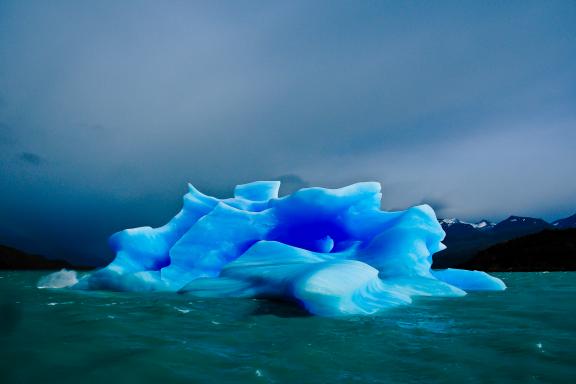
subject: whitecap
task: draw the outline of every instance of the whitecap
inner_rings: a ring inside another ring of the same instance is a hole
[[[53,302],[47,303],[48,306],[65,305],[74,304],[73,300],[68,302]]]

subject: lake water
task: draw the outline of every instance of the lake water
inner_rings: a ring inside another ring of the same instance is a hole
[[[510,287],[504,292],[474,293],[460,299],[423,298],[410,305],[383,312],[377,316],[336,319],[305,316],[302,312],[281,304],[255,300],[204,300],[177,294],[147,294],[40,290],[35,287],[41,273],[0,271],[0,383],[335,383],[507,383],[576,383],[576,273],[495,273]]]

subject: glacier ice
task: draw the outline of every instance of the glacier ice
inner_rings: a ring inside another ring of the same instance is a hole
[[[65,288],[73,286],[78,283],[77,274],[75,271],[70,271],[62,268],[59,272],[53,273],[48,275],[41,278],[37,284],[37,287],[41,289],[48,288]]]
[[[76,289],[131,291],[171,291],[205,297],[241,297],[278,299],[296,302],[312,314],[327,316],[355,314],[371,314],[388,307],[410,303],[415,296],[434,296],[457,297],[473,290],[502,290],[506,288],[502,281],[483,272],[452,269],[431,271],[432,255],[445,247],[441,242],[445,235],[431,207],[422,204],[397,213],[380,210],[381,186],[375,182],[363,182],[337,189],[306,188],[284,197],[278,198],[279,181],[259,181],[235,187],[234,198],[220,199],[204,195],[190,184],[180,212],[166,224],[158,228],[144,227],[124,230],[111,236],[110,243],[116,254],[115,259],[106,267],[81,277],[71,288]]]

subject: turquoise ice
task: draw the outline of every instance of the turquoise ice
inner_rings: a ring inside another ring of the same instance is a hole
[[[502,290],[506,288],[502,281],[483,272],[458,270],[431,271],[432,255],[445,247],[442,242],[445,235],[431,207],[422,204],[400,212],[388,212],[380,210],[381,186],[375,182],[364,182],[337,189],[306,188],[284,197],[278,198],[279,181],[261,181],[236,186],[233,198],[219,199],[205,195],[190,185],[181,211],[165,225],[158,228],[144,227],[120,231],[109,239],[117,255],[112,263],[73,282],[70,288],[83,289],[132,291],[171,291],[205,297],[239,297],[281,299],[297,303],[313,314],[327,316],[370,314],[392,306],[411,303],[415,296],[458,297],[474,290]]]

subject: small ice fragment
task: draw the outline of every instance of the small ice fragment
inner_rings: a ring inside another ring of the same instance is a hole
[[[47,288],[65,288],[74,285],[78,282],[77,275],[76,271],[69,271],[63,268],[62,270],[48,275],[41,278],[38,283],[37,287],[42,289]]]

